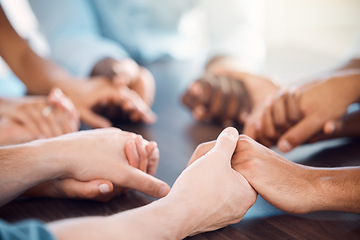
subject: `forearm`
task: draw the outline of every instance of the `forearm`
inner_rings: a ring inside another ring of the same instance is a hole
[[[315,203],[313,211],[324,211],[322,210],[338,211],[356,213],[360,213],[360,167],[347,167],[345,168],[323,168],[317,169],[315,168],[311,170],[314,177],[314,180],[318,195],[315,199],[318,201]]]
[[[360,58],[353,58],[347,61],[341,66],[340,66],[338,70],[353,69],[360,69]]]
[[[68,73],[50,61],[39,56],[33,51],[25,40],[20,37],[12,27],[1,7],[0,9],[0,34],[5,37],[0,39],[0,55],[6,62],[13,71],[27,87],[30,93],[39,94],[48,94],[51,88],[56,87],[60,87],[60,85],[70,77]]]
[[[58,88],[62,89],[67,85],[71,84],[72,80],[72,76],[63,69],[51,61],[47,59],[41,57],[35,54],[29,46],[20,57],[17,62],[17,64],[13,64],[11,67],[14,72],[19,78],[26,86],[28,92],[32,94],[36,94],[45,95],[49,93],[52,88]]]
[[[1,175],[0,184],[0,206],[10,201],[18,196],[26,190],[44,181],[55,178],[58,173],[57,169],[58,169],[57,165],[53,163],[46,153],[41,149],[42,141],[35,141],[31,143],[20,145],[5,147],[0,147],[0,177]]]
[[[167,239],[182,239],[191,233],[190,227],[191,221],[191,213],[185,209],[181,209],[176,205],[165,199],[161,199],[143,207],[131,210],[107,217],[88,217],[55,222],[48,225],[49,230],[60,240],[65,240],[76,239],[78,240],[85,239],[89,240],[94,239],[154,239],[158,240]]]

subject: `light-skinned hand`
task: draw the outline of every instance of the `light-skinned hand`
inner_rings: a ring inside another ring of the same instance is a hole
[[[112,182],[105,180],[78,181],[70,178],[58,179],[48,181],[38,185],[28,190],[24,195],[30,197],[43,197],[66,198],[90,199],[98,201],[108,201],[120,191],[126,191],[125,187],[114,187]],[[155,175],[159,159],[159,151],[156,142],[149,142],[142,138],[142,136],[127,132],[122,132],[123,138],[127,141],[124,147],[124,152],[129,165],[151,175]]]
[[[234,170],[231,166],[231,159],[235,150],[238,138],[238,133],[236,129],[232,128],[227,128],[222,132],[214,143],[213,148],[204,155],[202,154],[196,154],[201,150],[203,145],[199,145],[192,157],[195,162],[186,168],[176,181],[169,194],[166,198],[178,203],[180,207],[184,207],[184,211],[190,211],[192,217],[187,219],[188,223],[184,226],[184,231],[193,235],[201,232],[214,230],[240,221],[248,210],[256,201],[257,194],[243,176]]]
[[[132,90],[126,87],[116,88],[108,78],[98,76],[100,77],[94,77],[89,80],[77,80],[72,82],[72,86],[66,89],[66,92],[73,101],[80,113],[81,119],[87,124],[93,127],[109,127],[113,124],[107,118],[94,111],[95,106],[110,106],[118,108],[114,114],[128,114],[131,116],[137,116],[136,120],[142,121],[150,124],[156,122],[156,116],[147,104]]]
[[[129,188],[137,190],[154,197],[162,197],[166,195],[169,190],[169,186],[162,181],[152,176],[156,171],[159,153],[155,143],[149,143],[141,138],[138,141],[135,134],[127,132],[114,128],[83,131],[73,134],[69,134],[65,135],[45,141],[38,141],[33,144],[45,144],[49,155],[57,149],[62,148],[67,150],[55,156],[49,156],[54,163],[54,167],[58,167],[62,171],[58,171],[59,175],[54,179],[65,179],[70,178],[78,181],[85,182],[96,180],[106,180],[112,183],[115,188]]]
[[[79,116],[77,111],[71,101],[62,93],[60,89],[53,89],[48,97],[36,96],[32,96],[15,99],[2,99],[0,106],[0,116],[8,120],[2,121],[1,128],[3,128],[5,132],[13,133],[19,131],[24,133],[27,137],[22,139],[27,141],[36,139],[53,137],[79,130]],[[21,143],[19,136],[15,136],[14,134],[10,134],[9,143]],[[20,142],[16,142],[17,137]],[[17,130],[11,129],[16,128]]]

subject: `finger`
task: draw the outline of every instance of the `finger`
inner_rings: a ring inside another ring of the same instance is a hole
[[[273,101],[271,112],[273,120],[273,122],[276,128],[280,130],[286,128],[287,124],[286,104],[286,100],[285,95],[287,95],[287,89],[281,89],[278,93],[276,97]]]
[[[238,131],[234,128],[233,127],[229,127],[227,128],[221,132],[216,141],[216,143],[213,149],[209,151],[208,155],[209,154],[220,155],[221,160],[225,161],[230,167],[230,160],[235,150],[235,149],[239,135]],[[217,158],[212,158],[215,159]]]
[[[196,149],[192,155],[186,167],[190,166],[191,164],[204,155],[212,149],[215,145],[216,141],[215,140],[210,142],[200,144]]]
[[[256,139],[256,130],[255,123],[257,122],[253,121],[245,121],[245,123],[243,133],[244,134],[248,136],[253,139]]]
[[[133,122],[137,122],[141,120],[141,114],[140,114],[137,112],[132,112],[134,113],[130,113],[130,118]]]
[[[88,124],[93,127],[98,128],[102,128],[111,127],[112,125],[110,121],[103,117],[95,113],[90,110],[86,109],[84,109],[81,113],[82,120],[87,124]]]
[[[313,136],[313,135],[322,130],[323,124],[323,123],[319,121],[317,116],[313,115],[311,116],[306,118],[302,120],[283,134],[280,138],[277,146],[280,151],[284,152],[288,152],[299,145],[305,142]]]
[[[42,115],[42,111],[39,109],[43,109],[47,106],[43,104],[37,104],[28,108],[27,111],[28,115],[30,116],[37,127],[41,132],[42,135],[47,138],[53,137],[53,134],[49,126],[46,118],[48,118]]]
[[[287,114],[287,118],[290,122],[295,123],[296,123],[301,120],[301,119],[303,116],[298,99],[297,95],[297,90],[295,89],[290,89],[290,90],[286,96],[286,101],[287,111],[286,109]]]
[[[211,119],[211,115],[207,112],[206,108],[202,105],[199,105],[194,108],[192,114],[193,112],[193,117],[198,121],[207,121]]]
[[[112,183],[110,181],[104,180],[95,180],[87,182],[83,182],[72,179],[65,179],[67,180],[62,180],[58,182],[58,184],[57,188],[61,189],[65,196],[68,197],[72,198],[95,199],[100,197],[104,197],[112,193],[114,188]]]
[[[323,129],[324,134],[327,135],[332,135],[336,133],[341,127],[341,121],[332,120],[328,120],[330,121],[325,122]]]
[[[135,140],[133,139],[131,139],[126,143],[125,148],[125,154],[129,163],[129,165],[134,166],[132,167],[138,168],[140,159],[138,151],[136,147]]]
[[[54,112],[56,115],[57,124],[61,127],[62,134],[65,134],[73,132],[73,129],[71,125],[71,121],[70,116],[66,113],[64,109],[57,108]]]
[[[151,141],[146,147],[146,150],[148,154],[148,160],[147,173],[154,176],[156,173],[159,161],[159,150],[156,142]]]
[[[263,117],[263,123],[261,131],[265,134],[262,135],[268,139],[272,139],[272,140],[277,138],[277,136],[273,120],[272,109],[272,104],[270,99],[269,101],[266,105]]]
[[[143,143],[143,138],[141,135],[137,135],[135,139],[135,142],[137,150],[139,154],[139,158],[140,160],[139,165],[138,167],[141,171],[146,172],[148,163],[148,156],[145,147]]]
[[[65,133],[62,129],[61,124],[62,123],[57,121],[58,113],[56,113],[60,110],[56,108],[51,111],[46,118],[48,124],[50,129],[51,129],[53,136],[58,136]]]
[[[219,80],[213,82],[213,91],[212,96],[210,100],[210,104],[209,105],[208,110],[211,116],[218,119],[221,117],[222,109],[224,109],[223,103],[224,103],[225,98],[225,94],[222,89]]]
[[[128,110],[131,111],[135,111],[139,113],[143,122],[150,124],[151,124],[155,122],[156,120],[156,116],[152,111],[148,105],[133,91],[125,87],[120,90],[122,97],[126,100],[125,103],[127,104],[132,108]]]
[[[79,113],[76,108],[72,101],[67,97],[64,95],[62,91],[59,88],[55,88],[51,90],[49,95],[48,98],[49,103],[61,108],[65,110],[78,125],[78,128],[80,124],[79,119],[80,118]]]
[[[187,93],[188,93],[186,101],[187,101],[187,106],[191,109],[192,109],[199,105],[202,105],[203,103],[202,99],[204,95],[203,83],[201,80],[197,80],[191,85]]]
[[[164,182],[138,169],[128,166],[128,175],[124,184],[121,184],[125,187],[128,187],[137,190],[150,196],[160,198],[166,196],[170,190],[170,187]]]
[[[264,115],[263,118],[258,120],[255,124],[255,128],[256,132],[255,134],[256,136],[256,140],[265,146],[268,147],[272,146],[272,142],[269,138],[264,135],[265,133],[263,129],[265,128],[263,126],[265,121]]]
[[[240,86],[240,82],[232,79],[228,79],[228,81],[230,85],[230,92],[228,95],[228,106],[224,106],[227,108],[226,117],[227,119],[235,121],[238,121],[237,115],[238,115],[244,112],[242,108],[244,108],[242,106],[245,101],[241,101],[240,96],[239,96],[241,93]]]

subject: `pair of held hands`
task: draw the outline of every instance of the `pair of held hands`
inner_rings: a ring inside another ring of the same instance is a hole
[[[184,104],[190,108],[195,118],[201,121],[206,120],[217,120],[227,125],[244,124],[244,133],[269,147],[277,144],[278,148],[283,152],[287,152],[306,142],[312,142],[328,138],[354,135],[354,131],[348,127],[359,119],[359,114],[345,115],[349,105],[359,100],[359,85],[356,81],[360,75],[359,71],[351,69],[338,71],[298,88],[288,89],[281,89],[272,83],[270,78],[239,72],[235,72],[230,69],[223,68],[203,77],[193,83],[183,97]]]
[[[148,142],[137,135],[116,129],[106,129],[92,130],[69,134],[47,140],[38,140],[30,144],[46,148],[44,163],[51,161],[53,165],[61,164],[54,179],[39,185],[28,191],[26,195],[39,196],[89,198],[102,201],[108,200],[120,191],[129,188],[135,189],[155,197],[165,197],[166,200],[188,209],[196,209],[197,215],[192,219],[202,223],[190,232],[194,233],[211,230],[240,221],[250,207],[254,204],[258,192],[265,199],[275,206],[285,211],[297,213],[303,213],[313,210],[313,202],[306,201],[312,193],[313,188],[306,188],[306,182],[310,181],[307,168],[288,161],[245,135],[239,135],[235,128],[226,128],[215,141],[199,145],[189,161],[189,165],[178,178],[171,190],[167,184],[152,176],[156,170],[159,158],[159,153],[155,142]],[[67,148],[66,153],[57,153],[55,160],[52,153],[59,149]],[[298,184],[303,188],[300,192],[294,184]],[[49,159],[45,159],[48,151]],[[104,162],[104,152],[107,156]]]

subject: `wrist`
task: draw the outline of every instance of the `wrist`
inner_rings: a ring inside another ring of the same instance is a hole
[[[110,229],[117,229],[117,231],[124,231],[129,232],[133,239],[158,239],[162,240],[169,239],[182,239],[194,233],[194,214],[197,211],[191,211],[188,206],[184,203],[168,197],[164,197],[145,206],[124,212],[108,217],[108,225]],[[141,228],[141,231],[137,230]]]
[[[33,171],[38,175],[43,176],[43,181],[55,179],[61,177],[65,174],[65,169],[66,163],[65,159],[60,156],[60,152],[55,140],[56,138],[51,139],[43,140],[42,139],[33,141],[29,143],[23,145],[23,152],[33,163],[36,167],[36,171]]]
[[[193,208],[191,204],[185,199],[174,198],[170,195],[158,200],[156,203],[159,211],[158,214],[163,214],[162,219],[163,223],[167,232],[163,231],[166,235],[166,239],[184,239],[185,237],[193,235],[199,232],[197,228],[199,225],[199,220],[196,214],[198,209]]]

